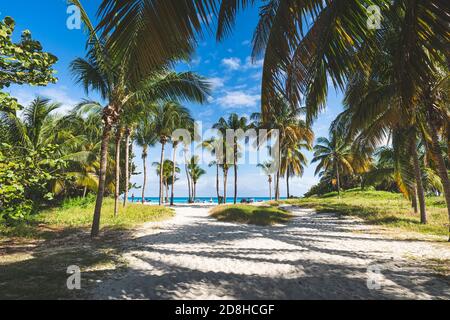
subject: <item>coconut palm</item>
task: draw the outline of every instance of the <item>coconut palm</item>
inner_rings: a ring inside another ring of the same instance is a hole
[[[202,142],[202,147],[209,151],[214,158],[215,156],[215,160],[210,162],[209,167],[216,166],[216,192],[218,201],[220,205],[221,196],[220,195],[220,182],[219,173],[221,165],[223,165],[223,161],[224,157],[223,148],[224,143],[223,138],[214,137],[209,139]]]
[[[240,117],[236,114],[232,113],[226,121],[223,117],[219,119],[217,123],[213,125],[213,128],[218,130],[222,133],[223,137],[227,137],[228,140],[228,133],[234,133],[234,139],[232,143],[233,153],[232,151],[233,157],[232,162],[231,162],[234,168],[234,204],[238,203],[237,202],[238,186],[238,168],[239,148],[239,144],[237,132],[238,130],[242,130],[244,132],[253,127],[248,123],[248,119],[245,117]],[[229,163],[230,159],[224,159]],[[224,143],[228,144],[229,140]]]
[[[294,143],[290,145],[285,145],[283,149],[283,153],[280,165],[280,175],[286,177],[287,197],[289,200],[290,196],[290,186],[289,181],[291,177],[299,177],[303,176],[305,166],[309,163],[305,155],[302,151],[302,149],[311,150],[311,146],[307,144]]]
[[[189,174],[191,178],[192,182],[192,186],[193,200],[195,202],[197,194],[196,192],[197,190],[197,184],[200,178],[206,174],[206,171],[199,166],[198,164],[199,160],[199,156],[196,156],[192,157],[189,163]]]
[[[159,137],[159,141],[161,145],[161,159],[160,163],[164,163],[165,151],[165,146],[170,140],[174,131],[179,128],[180,125],[192,121],[189,110],[179,104],[179,103],[171,101],[159,103],[151,105],[154,122],[154,130]],[[163,175],[161,171],[159,175],[160,179],[160,187],[159,198],[160,206],[163,202]],[[161,166],[159,170],[164,170]]]
[[[258,166],[268,178],[269,188],[269,195],[271,201],[272,199],[272,183],[273,181],[272,176],[277,170],[275,167],[273,160],[272,162],[267,161],[261,164],[258,164]]]
[[[157,174],[159,177],[162,173],[163,187],[163,194],[162,196],[165,204],[169,202],[169,185],[173,184],[176,180],[176,177],[173,175],[174,171],[175,173],[179,173],[180,172],[180,168],[176,166],[173,162],[169,160],[165,160],[163,166],[160,165],[160,162],[154,162],[153,165],[156,169]],[[164,188],[165,190],[165,196],[164,193]]]
[[[327,172],[333,172],[336,179],[337,192],[340,194],[341,187],[340,180],[342,173],[353,173],[353,168],[351,164],[352,153],[349,145],[345,143],[342,137],[334,135],[329,139],[322,137],[318,137],[317,143],[314,147],[314,157],[311,162],[314,163],[318,162],[315,174]]]
[[[148,150],[156,144],[158,140],[158,136],[154,130],[154,126],[152,122],[152,118],[147,116],[142,119],[136,128],[135,139],[136,144],[142,148],[143,173],[142,198],[142,203],[146,202],[145,201],[145,196],[147,181],[147,166]]]

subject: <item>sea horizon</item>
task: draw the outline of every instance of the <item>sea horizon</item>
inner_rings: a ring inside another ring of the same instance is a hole
[[[197,197],[195,202],[202,203],[211,203],[218,204],[218,197]],[[238,197],[236,202],[240,203],[244,199],[251,199],[255,202],[259,202],[270,201],[270,197]],[[174,202],[179,204],[184,203],[188,203],[189,197],[174,197]],[[145,197],[145,202],[150,203],[158,203],[160,198],[156,197]],[[227,197],[226,203],[234,203],[234,197]],[[138,203],[142,201],[142,197],[134,197],[134,203]],[[128,201],[132,202],[133,198],[129,196]],[[280,197],[281,200],[286,200],[288,197]],[[274,200],[274,198],[271,199]]]

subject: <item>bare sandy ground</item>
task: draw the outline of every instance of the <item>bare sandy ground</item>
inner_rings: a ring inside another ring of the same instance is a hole
[[[380,233],[375,228],[365,225],[358,220],[339,217],[333,214],[317,214],[308,210],[292,209],[296,217],[288,226],[262,227],[218,222],[208,217],[208,206],[177,206],[177,216],[169,221],[157,224],[147,224],[137,231],[132,240],[126,242],[123,256],[129,264],[126,270],[112,278],[106,279],[95,288],[92,298],[99,299],[450,299],[450,280],[425,267],[431,259],[450,259],[450,245],[443,243],[437,244],[418,240],[402,239],[394,235]]]

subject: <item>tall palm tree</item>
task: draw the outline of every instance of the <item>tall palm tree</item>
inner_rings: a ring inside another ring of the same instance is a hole
[[[164,163],[165,151],[165,147],[172,137],[172,133],[184,123],[191,122],[192,120],[189,110],[179,104],[179,103],[171,101],[154,104],[152,106],[152,111],[154,118],[154,129],[159,137],[159,141],[161,145],[161,159],[160,163]],[[159,200],[160,206],[163,202],[163,176],[162,172],[163,168],[161,166],[160,178],[160,185]]]
[[[292,177],[299,177],[303,176],[305,166],[308,164],[307,158],[302,151],[303,147],[307,150],[311,150],[311,146],[307,144],[293,143],[295,144],[288,144],[284,146],[282,160],[281,159],[280,175],[286,177],[287,197],[289,200],[290,196],[290,188],[289,179]]]
[[[329,171],[334,172],[336,179],[337,192],[340,194],[341,188],[340,180],[342,172],[353,173],[353,168],[351,164],[351,158],[352,154],[349,146],[341,137],[334,135],[329,139],[322,137],[318,137],[317,143],[314,147],[315,153],[311,163],[319,162],[315,172],[316,175],[324,171]]]
[[[189,165],[189,173],[192,180],[193,200],[195,202],[197,195],[196,190],[197,192],[197,184],[199,180],[202,176],[206,174],[206,171],[199,166],[198,164],[199,160],[198,156],[195,156],[191,158]]]
[[[147,182],[147,166],[148,150],[156,144],[158,140],[158,136],[155,131],[153,123],[151,118],[145,116],[140,122],[137,127],[135,137],[136,144],[142,148],[143,173],[142,197],[142,201],[143,205],[145,201],[145,194]]]
[[[275,184],[275,199],[280,200],[280,178],[282,174],[282,162],[283,154],[287,154],[288,147],[298,145],[303,146],[310,149],[314,138],[314,134],[311,129],[311,128],[301,117],[305,111],[304,108],[295,107],[290,105],[289,101],[282,96],[278,95],[276,101],[272,104],[270,113],[265,119],[262,113],[256,113],[252,115],[252,120],[254,120],[258,127],[268,130],[268,136],[263,139],[268,139],[276,133],[277,133],[278,145],[279,150],[278,155],[278,159],[274,159],[278,165],[278,169],[276,173]]]
[[[220,182],[219,173],[221,165],[223,165],[224,155],[223,149],[224,141],[222,137],[221,138],[217,137],[214,137],[209,139],[202,142],[202,147],[209,151],[214,158],[216,159],[209,164],[210,167],[215,166],[216,168],[216,192],[219,205],[221,203],[220,188]],[[225,197],[223,201],[226,201]]]
[[[174,130],[180,129],[184,129],[190,132],[193,131],[194,125],[194,120],[191,115],[188,109],[181,106],[178,106],[178,112],[179,116],[175,119],[177,120],[173,123],[174,127]],[[174,189],[176,180],[176,161],[177,149],[180,142],[177,137],[173,137],[176,139],[172,139],[172,145],[173,163],[174,163],[172,176],[173,180],[171,186],[171,199],[170,203],[172,207],[174,204]]]
[[[232,163],[234,170],[234,204],[238,203],[237,202],[238,186],[238,168],[239,146],[238,135],[236,134],[238,130],[242,130],[244,132],[251,128],[251,126],[248,122],[248,119],[245,117],[240,117],[236,114],[232,113],[226,121],[223,117],[219,119],[217,123],[213,125],[213,128],[219,130],[226,139],[228,138],[227,133],[230,132],[234,132],[234,138],[232,144],[233,152],[233,156]],[[229,144],[229,141],[226,141],[226,144]],[[226,161],[230,161],[227,158]]]
[[[165,196],[163,191],[163,195],[164,203],[168,203],[169,201],[169,185],[173,184],[176,180],[176,178],[173,174],[175,171],[175,174],[180,172],[180,168],[175,165],[171,160],[165,160],[163,164],[163,166],[161,166],[160,162],[154,162],[153,165],[156,169],[157,174],[159,177],[162,173],[163,186],[163,190],[165,189]]]
[[[264,174],[267,175],[268,179],[269,187],[269,195],[271,201],[272,199],[272,183],[273,181],[272,176],[276,171],[276,169],[274,167],[274,163],[272,162],[267,161],[261,164],[258,164],[258,167],[261,168]]]

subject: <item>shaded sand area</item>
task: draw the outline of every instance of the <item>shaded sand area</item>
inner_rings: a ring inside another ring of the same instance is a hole
[[[447,263],[450,258],[450,245],[446,243],[426,242],[417,235],[413,239],[365,225],[359,220],[341,217],[334,214],[317,214],[309,210],[288,208],[296,216],[289,224],[271,227],[263,227],[219,222],[209,217],[209,207],[203,205],[177,206],[175,218],[166,222],[146,224],[136,231],[132,238],[123,242],[123,257],[127,262],[127,267],[105,279],[93,289],[93,298],[100,299],[409,299],[450,299],[450,282],[447,274],[432,267],[437,261]]]

